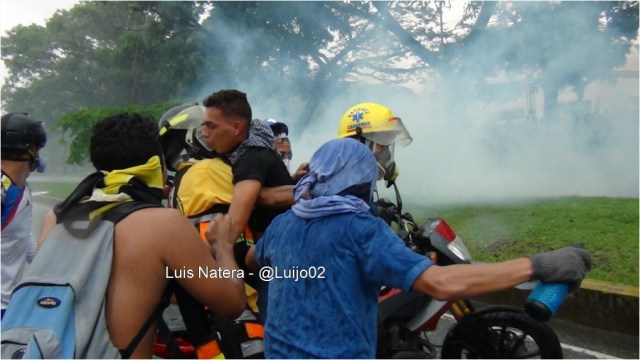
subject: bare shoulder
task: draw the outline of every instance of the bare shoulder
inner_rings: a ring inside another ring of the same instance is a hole
[[[135,243],[153,250],[157,255],[165,261],[178,258],[183,252],[196,251],[203,251],[204,244],[199,235],[194,225],[182,214],[177,209],[163,208],[146,208],[134,212],[119,222],[116,228],[116,240],[120,240],[121,243]]]
[[[146,208],[133,212],[120,222],[122,229],[134,228],[139,232],[143,232],[149,234],[159,235],[159,239],[172,234],[192,230],[193,226],[178,210],[169,208]]]

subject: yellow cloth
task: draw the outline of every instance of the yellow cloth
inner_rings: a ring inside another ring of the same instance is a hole
[[[179,210],[188,217],[200,214],[210,210],[213,206],[221,204],[225,205],[229,205],[232,199],[234,188],[232,181],[233,177],[231,167],[218,157],[213,159],[204,159],[199,161],[190,167],[186,174],[181,179],[177,192]]]
[[[124,169],[118,169],[111,171],[102,171],[105,175],[104,182],[106,186],[102,189],[105,194],[118,194],[120,186],[121,186],[129,182],[134,177],[136,177],[152,188],[163,189],[164,183],[163,181],[161,161],[159,156],[156,155],[152,157],[144,164]]]
[[[160,157],[156,155],[151,157],[145,164],[139,165],[124,169],[118,169],[111,171],[101,171],[104,175],[103,181],[104,187],[95,187],[90,197],[87,201],[110,202],[110,203],[91,212],[89,216],[91,219],[103,213],[122,202],[133,201],[133,198],[128,194],[121,192],[122,187],[129,185],[131,180],[135,177],[142,181],[150,188],[163,189],[163,179],[162,166]]]
[[[258,294],[256,290],[252,287],[245,283],[245,291],[247,299],[247,305],[249,306],[250,310],[254,312],[254,313],[258,313],[259,311],[257,304]]]

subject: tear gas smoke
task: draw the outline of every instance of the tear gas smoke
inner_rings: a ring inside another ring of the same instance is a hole
[[[425,203],[496,201],[518,198],[556,196],[595,196],[638,197],[639,182],[638,119],[638,52],[636,44],[627,56],[633,76],[629,78],[618,77],[611,83],[592,82],[585,88],[583,101],[576,102],[575,92],[570,88],[562,89],[558,101],[560,111],[552,116],[543,114],[542,89],[530,86],[526,81],[496,80],[482,99],[464,88],[475,82],[462,71],[453,78],[426,73],[419,86],[395,89],[388,85],[353,80],[345,90],[326,89],[321,105],[316,109],[304,108],[308,95],[293,90],[297,78],[262,79],[258,83],[246,76],[227,81],[213,83],[201,91],[201,98],[210,93],[224,88],[237,88],[247,93],[256,118],[274,118],[287,123],[292,130],[293,170],[301,161],[306,161],[321,144],[336,137],[340,118],[345,110],[358,102],[378,102],[392,109],[395,115],[401,117],[413,137],[413,142],[406,148],[396,147],[395,158],[400,170],[398,183],[406,201]],[[243,59],[242,46],[251,42],[230,31],[227,41],[232,47],[233,59]],[[479,51],[477,61],[498,62],[490,54],[500,52],[496,44],[482,44],[484,51]],[[566,54],[553,63],[554,73],[562,73],[562,66],[569,70],[575,63]],[[300,117],[314,111],[310,124],[301,129]],[[577,58],[586,54],[577,48],[571,51]],[[527,103],[527,88],[536,90]],[[506,48],[517,44],[508,42],[500,45]],[[492,93],[508,93],[509,97],[499,96]]]

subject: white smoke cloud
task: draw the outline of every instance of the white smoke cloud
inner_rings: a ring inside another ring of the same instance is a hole
[[[406,202],[435,203],[450,202],[497,201],[508,199],[553,196],[598,196],[639,197],[638,107],[638,59],[636,46],[629,55],[628,61],[635,72],[631,78],[617,78],[611,83],[593,82],[586,87],[583,106],[575,105],[576,96],[573,89],[564,89],[559,98],[560,106],[567,115],[550,121],[542,122],[542,89],[537,90],[533,103],[538,120],[526,121],[526,81],[498,77],[491,91],[501,90],[501,95],[480,97],[470,89],[475,82],[461,71],[456,79],[436,76],[432,73],[425,73],[421,83],[408,89],[398,89],[388,85],[351,82],[344,91],[329,90],[318,109],[304,109],[309,94],[300,94],[293,90],[295,78],[262,79],[257,83],[249,76],[240,77],[232,83],[214,85],[204,90],[202,96],[223,88],[237,88],[248,93],[255,117],[280,119],[296,130],[292,139],[294,155],[291,168],[308,159],[321,144],[336,137],[340,118],[345,110],[359,102],[378,102],[392,109],[395,115],[401,117],[415,140],[406,148],[396,148],[395,158],[401,173],[398,183]],[[504,51],[480,44],[477,61],[490,62],[497,61],[491,54]],[[552,62],[556,70],[573,66],[572,58],[566,54]],[[571,53],[580,58],[593,53],[593,49],[581,49],[573,43]],[[314,111],[313,120],[302,130],[299,119],[309,111]],[[230,43],[246,44],[245,39],[229,38]],[[513,43],[500,44],[507,49],[523,39],[513,39]],[[457,87],[447,82],[456,81]]]

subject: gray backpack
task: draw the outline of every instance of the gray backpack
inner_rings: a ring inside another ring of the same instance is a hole
[[[105,297],[110,275],[113,255],[113,237],[115,224],[133,211],[157,205],[141,202],[129,202],[115,207],[99,217],[89,220],[87,216],[63,221],[53,228],[25,274],[19,286],[14,290],[2,322],[1,345],[1,358],[111,358],[128,357],[166,305],[162,301],[127,349],[121,352],[111,343],[106,325],[105,310]]]

